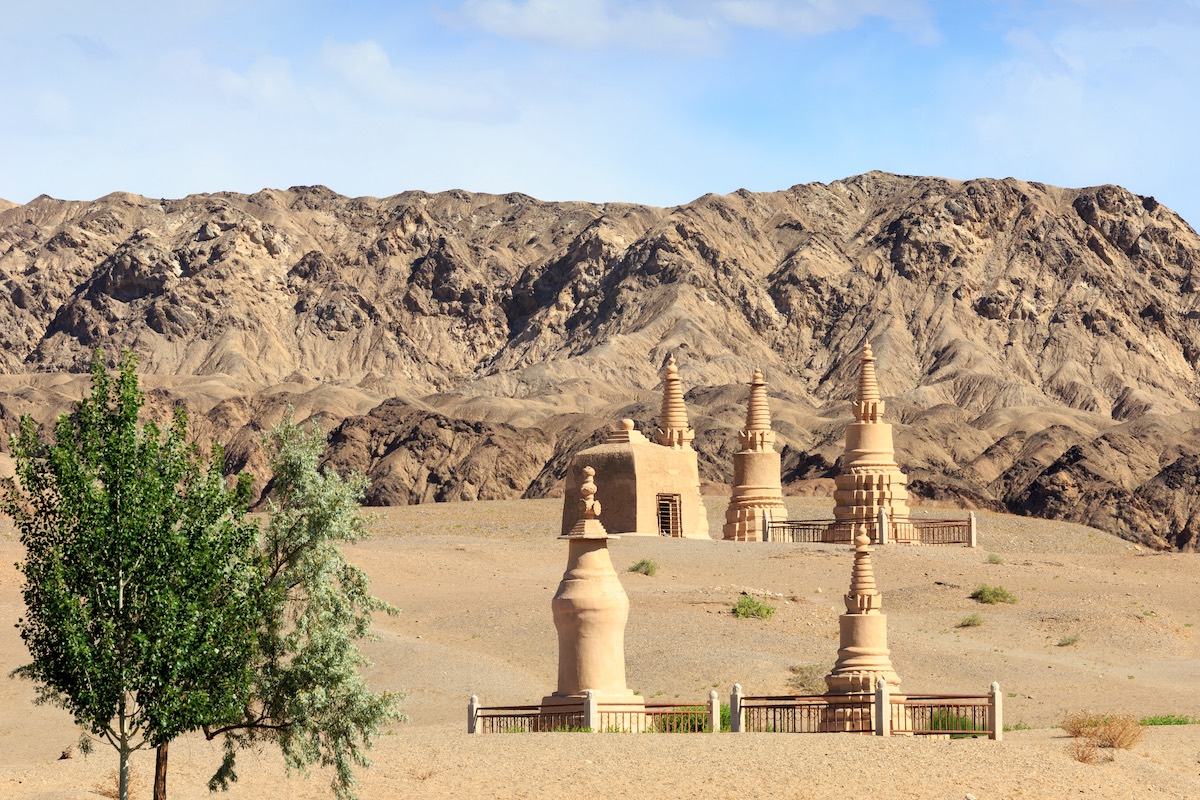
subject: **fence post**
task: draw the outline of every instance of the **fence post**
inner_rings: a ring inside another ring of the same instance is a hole
[[[760,540],[765,542],[770,541],[770,535],[771,517],[769,509],[763,509],[762,518],[762,528]]]
[[[969,538],[969,547],[973,548],[977,547],[977,530],[975,513],[971,511],[968,516]]]
[[[720,705],[717,690],[711,689],[709,696],[709,706],[708,710],[709,722],[709,732],[718,734],[721,730],[721,720]]]
[[[474,734],[479,732],[477,726],[477,718],[479,706],[479,700],[476,695],[472,695],[469,699],[467,714],[467,730],[468,734]]]
[[[989,695],[989,727],[991,733],[989,738],[999,741],[1003,739],[1003,720],[1002,703],[1003,697],[998,682],[992,682],[990,686]]]
[[[731,732],[736,733],[743,732],[742,707],[743,690],[740,683],[734,683],[730,698],[730,716]]]
[[[888,530],[889,524],[887,510],[884,508],[880,508],[878,514],[877,522],[878,532],[876,539],[879,545],[886,545],[889,540]]]
[[[875,736],[891,736],[891,728],[890,689],[885,679],[881,677],[877,679],[875,695]]]
[[[599,722],[600,724],[598,701],[594,690],[587,690],[585,696],[583,720],[583,727],[593,732],[599,732]]]

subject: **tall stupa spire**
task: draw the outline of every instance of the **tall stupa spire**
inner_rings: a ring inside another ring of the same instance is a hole
[[[691,449],[695,434],[690,427],[675,358],[672,354],[668,360],[663,376],[663,397],[656,439],[658,444],[670,447]]]
[[[730,502],[726,511],[726,521],[723,527],[723,539],[737,541],[761,541],[766,539],[766,519],[779,522],[787,519],[787,510],[782,499],[780,454],[774,450],[775,433],[772,429],[765,381],[761,369],[756,369],[751,379],[745,430],[738,432],[740,450],[734,454],[734,478]]]
[[[862,351],[858,390],[855,406],[856,417],[860,421],[875,421],[884,410],[884,403],[881,398],[875,367],[875,359],[870,343],[866,342]]]
[[[743,441],[743,449],[773,449],[774,435],[772,428],[765,381],[761,369],[756,368],[751,381],[745,430],[741,435],[745,439],[752,439],[751,447],[747,447],[747,442]]]

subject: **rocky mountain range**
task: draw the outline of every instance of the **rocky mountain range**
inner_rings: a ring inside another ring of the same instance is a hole
[[[24,205],[0,204],[0,429],[11,430],[22,412],[47,422],[82,394],[91,351],[130,348],[140,356],[152,410],[186,403],[200,436],[228,442],[229,467],[265,474],[259,435],[289,408],[331,431],[327,462],[367,473],[372,504],[553,495],[570,456],[624,416],[649,429],[657,412],[659,372],[670,353],[680,361],[704,479],[714,491],[728,481],[750,375],[757,365],[767,374],[789,491],[825,492],[837,465],[862,342],[873,343],[900,459],[919,497],[1083,522],[1154,547],[1200,548],[1200,236],[1169,208],[1113,185],[1073,190],[1013,179],[960,181],[874,172],[827,184],[811,183],[776,192],[709,195],[670,209],[619,203],[545,203],[524,195],[407,192],[387,198],[346,198],[320,186],[157,199],[117,193],[87,203],[40,197]]]

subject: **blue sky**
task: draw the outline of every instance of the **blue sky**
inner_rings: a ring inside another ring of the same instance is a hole
[[[250,0],[69,2],[0,0],[0,197],[22,203],[40,194],[88,200],[119,189],[157,197],[321,183],[343,194],[385,196],[408,189],[524,192],[545,200],[629,201],[674,206],[709,192],[780,189],[810,181],[826,182],[870,170],[960,178],[1011,176],[1071,187],[1113,182],[1160,200],[1200,226],[1200,99],[1200,0],[422,0],[387,2]]]

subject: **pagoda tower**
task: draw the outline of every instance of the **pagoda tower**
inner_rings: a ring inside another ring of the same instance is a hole
[[[866,342],[863,347],[857,396],[854,406],[855,421],[847,426],[841,472],[835,479],[834,514],[837,524],[830,526],[827,541],[853,541],[860,530],[873,535],[880,510],[886,511],[890,525],[895,534],[889,540],[908,541],[911,537],[911,526],[906,524],[911,514],[908,505],[907,478],[896,463],[891,425],[881,421],[886,406],[881,397],[875,369],[875,360],[870,343]]]
[[[563,538],[569,542],[567,568],[552,601],[553,616],[559,643],[557,691],[542,700],[543,714],[573,713],[582,709],[589,691],[593,692],[597,701],[621,711],[644,711],[644,700],[626,686],[624,635],[630,603],[610,559],[607,533],[600,521],[601,505],[596,499],[595,470],[589,466],[583,469],[584,481],[580,489],[580,513],[572,529]]]
[[[781,456],[774,448],[775,435],[772,429],[765,381],[761,369],[756,369],[749,385],[750,391],[745,429],[738,434],[740,449],[734,456],[734,478],[730,502],[726,510],[723,539],[735,541],[763,541],[766,537],[764,512],[774,521],[787,520],[787,509],[782,500],[781,481]]]

